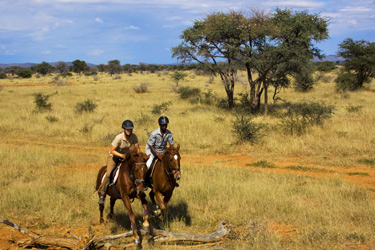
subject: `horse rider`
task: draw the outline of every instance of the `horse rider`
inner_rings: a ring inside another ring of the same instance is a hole
[[[107,159],[107,165],[106,163],[107,168],[105,177],[98,189],[99,197],[99,202],[98,200],[99,205],[103,205],[105,201],[106,192],[109,185],[109,178],[113,169],[119,163],[125,158],[125,154],[129,152],[133,144],[138,154],[140,151],[137,136],[133,133],[134,123],[130,120],[126,120],[122,123],[122,127],[124,132],[117,135],[112,142]]]
[[[168,141],[170,146],[173,146],[174,142],[173,136],[171,131],[167,129],[169,123],[169,119],[165,116],[160,116],[158,121],[160,128],[157,129],[151,132],[145,147],[145,151],[146,155],[151,155],[146,164],[149,170],[146,179],[149,183],[149,177],[152,170],[153,165],[155,164],[156,160],[162,160],[161,158],[166,148],[167,143]],[[176,188],[180,185],[176,183]]]

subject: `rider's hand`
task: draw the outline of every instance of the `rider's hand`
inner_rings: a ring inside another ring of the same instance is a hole
[[[162,157],[163,155],[159,153],[158,152],[157,157],[159,160],[162,160]]]

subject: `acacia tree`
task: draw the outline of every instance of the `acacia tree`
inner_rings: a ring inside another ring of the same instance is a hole
[[[183,41],[179,46],[172,48],[173,56],[184,63],[194,61],[204,65],[213,75],[219,75],[224,85],[227,97],[228,108],[232,108],[234,104],[234,89],[237,72],[240,65],[238,59],[238,48],[241,44],[241,31],[239,28],[246,20],[242,13],[232,11],[227,14],[221,12],[212,14],[201,20],[197,20],[192,27],[185,30],[181,36]]]
[[[362,87],[364,83],[368,82],[375,77],[375,43],[362,40],[355,41],[350,38],[346,38],[339,46],[339,50],[337,54],[347,60],[343,62],[344,72],[341,73],[335,81],[343,88],[347,87],[348,89],[353,90],[357,89]]]
[[[220,75],[225,85],[229,108],[233,107],[234,79],[239,68],[246,68],[247,78],[250,86],[249,103],[252,112],[258,112],[260,108],[260,100],[263,93],[264,93],[266,107],[265,112],[267,112],[268,86],[288,86],[289,82],[287,76],[302,72],[300,65],[315,56],[320,56],[319,50],[313,46],[313,41],[317,42],[328,38],[327,21],[317,15],[310,15],[306,11],[298,12],[277,9],[273,15],[263,10],[255,9],[247,17],[241,12],[215,13],[202,20],[195,22],[193,27],[186,29],[181,37],[184,41],[177,47],[173,48],[173,56],[184,62],[195,61],[207,66],[215,73]]]
[[[108,62],[108,66],[107,69],[110,75],[112,76],[113,74],[117,74],[121,73],[122,68],[120,64],[120,61],[118,60],[112,60]]]
[[[178,83],[183,80],[184,80],[187,75],[187,74],[180,71],[174,71],[176,72],[172,73],[170,77],[172,81],[173,80],[176,84],[177,87],[178,85]]]
[[[69,70],[67,65],[68,64],[62,61],[60,61],[55,65],[55,69],[61,74],[63,74],[69,72]]]
[[[80,74],[85,71],[88,67],[85,61],[82,61],[77,59],[72,62],[72,71],[76,73]]]

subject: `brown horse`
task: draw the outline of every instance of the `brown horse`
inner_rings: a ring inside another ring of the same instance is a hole
[[[121,198],[128,212],[133,232],[134,242],[139,243],[139,237],[137,231],[135,220],[135,215],[131,207],[131,203],[130,199],[135,198],[140,198],[144,211],[144,218],[143,227],[148,228],[149,226],[146,196],[144,192],[148,188],[144,184],[144,180],[147,173],[147,166],[145,164],[149,157],[142,153],[127,153],[125,159],[121,163],[119,170],[118,178],[115,186],[119,192],[113,190],[112,186],[108,186],[107,193],[110,197],[110,212],[107,218],[112,218],[113,214],[113,210],[116,200]],[[106,165],[99,170],[96,185],[96,189],[98,189],[105,173],[106,173]],[[99,205],[100,215],[100,223],[104,223],[103,216],[104,205]]]
[[[180,145],[178,144],[176,148],[172,146],[166,149],[166,151],[162,154],[161,159],[156,161],[152,175],[153,186],[151,192],[149,193],[152,203],[157,210],[153,212],[158,215],[161,214],[161,217],[163,217],[168,203],[171,198],[177,180],[181,179],[180,161],[181,157],[179,153]],[[155,196],[160,206],[161,211],[159,210],[154,198]]]

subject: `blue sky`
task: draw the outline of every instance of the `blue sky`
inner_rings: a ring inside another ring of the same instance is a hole
[[[33,63],[82,60],[95,64],[106,64],[111,60],[119,60],[121,64],[138,64],[142,62],[152,64],[167,64],[176,62],[171,56],[171,48],[177,46],[180,42],[180,36],[183,30],[191,26],[195,20],[203,18],[209,14],[216,11],[240,10],[247,11],[251,8],[265,8],[271,12],[278,7],[282,9],[289,8],[298,11],[306,10],[313,14],[318,14],[322,17],[329,18],[329,39],[316,45],[327,55],[336,54],[340,42],[349,37],[355,40],[375,41],[375,0],[275,0],[135,0],[0,0],[0,63]]]

